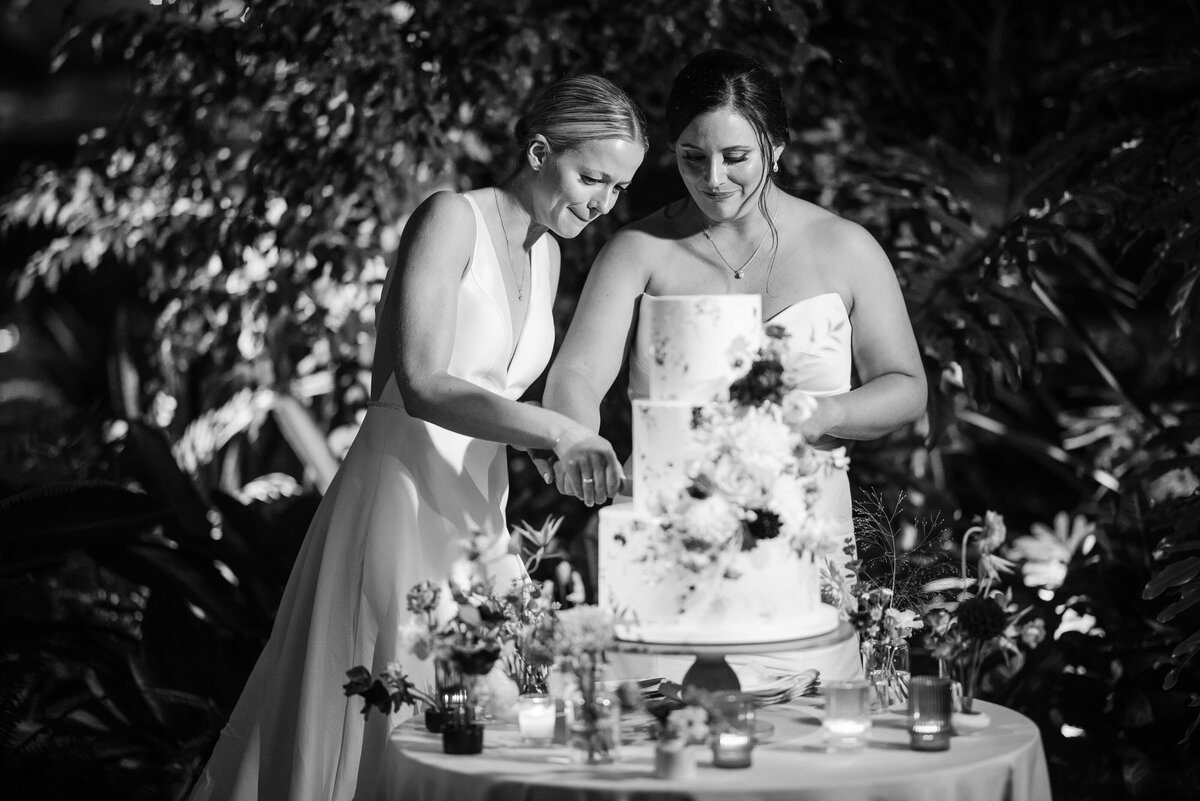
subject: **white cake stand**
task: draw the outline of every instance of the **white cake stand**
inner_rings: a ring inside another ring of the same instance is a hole
[[[710,691],[724,690],[741,691],[740,682],[736,674],[726,661],[726,654],[754,654],[813,649],[835,644],[853,635],[853,628],[847,621],[840,621],[837,627],[829,632],[805,638],[752,643],[702,644],[667,643],[626,640],[618,638],[615,642],[614,650],[625,653],[676,655],[694,654],[695,661],[685,674],[681,683],[684,687],[693,686]]]

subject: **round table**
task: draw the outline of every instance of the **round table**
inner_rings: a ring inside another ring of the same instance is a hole
[[[867,748],[849,753],[827,751],[821,729],[822,701],[818,696],[758,710],[758,720],[774,731],[755,747],[750,769],[722,769],[711,766],[711,751],[699,745],[697,777],[686,781],[659,780],[653,774],[653,743],[645,739],[622,745],[618,763],[600,766],[572,764],[567,747],[524,748],[513,724],[491,723],[485,732],[484,753],[467,757],[443,754],[440,736],[428,733],[416,718],[394,729],[384,768],[381,801],[605,801],[612,799],[622,801],[740,801],[744,799],[769,801],[1051,801],[1046,762],[1038,730],[1030,720],[1006,707],[976,702],[991,718],[991,726],[975,734],[953,737],[948,752],[920,752],[909,749],[905,715],[890,712],[875,717]]]

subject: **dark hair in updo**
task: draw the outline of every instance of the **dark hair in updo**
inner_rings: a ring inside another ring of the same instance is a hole
[[[622,139],[641,146],[644,151],[648,146],[645,119],[640,109],[624,91],[603,77],[587,74],[560,79],[543,91],[516,124],[515,137],[522,151],[527,148],[534,137],[539,134],[545,137],[552,151],[561,152],[575,148],[587,141],[607,139]]]
[[[751,57],[730,50],[712,49],[695,56],[676,76],[668,100],[666,116],[672,143],[676,140],[696,116],[722,108],[729,108],[747,120],[758,136],[765,156],[772,146],[784,144],[789,140],[788,117],[778,81],[771,72]]]
[[[755,59],[737,52],[713,48],[694,56],[676,76],[668,98],[666,116],[672,144],[676,142],[684,130],[697,116],[727,107],[746,120],[755,132],[763,163],[762,183],[771,181],[771,147],[787,144],[790,137],[787,112],[779,83],[773,74]],[[773,247],[778,245],[778,232],[768,209],[765,192],[759,196],[759,207],[771,230]]]

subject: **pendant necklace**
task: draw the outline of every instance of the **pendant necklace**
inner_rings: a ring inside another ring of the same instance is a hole
[[[721,260],[732,272],[735,279],[742,280],[744,272],[759,253],[768,233],[771,232],[769,228],[764,232],[758,244],[748,259],[744,262],[740,268],[735,268],[724,256],[709,233],[707,227],[702,229],[703,236],[707,239],[718,256]]]
[[[505,249],[506,257],[511,272],[517,282],[517,293],[519,301],[523,301],[524,297],[525,271],[523,262],[522,269],[518,272],[511,258],[511,244],[507,232],[500,205],[498,190],[493,186],[493,191],[498,214],[501,225],[506,247]]]

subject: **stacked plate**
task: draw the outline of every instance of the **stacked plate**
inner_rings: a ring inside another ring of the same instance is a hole
[[[815,694],[819,685],[819,671],[811,669],[796,673],[775,673],[756,665],[735,667],[743,692],[752,695],[759,706],[785,703],[802,696]],[[668,680],[652,679],[639,682],[643,700],[649,702],[679,703],[682,688],[677,684]]]
[[[774,676],[756,684],[743,684],[743,691],[753,696],[760,706],[786,703],[796,698],[815,692],[819,682],[819,673],[814,668],[800,673]]]

